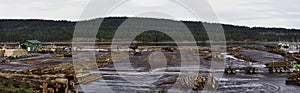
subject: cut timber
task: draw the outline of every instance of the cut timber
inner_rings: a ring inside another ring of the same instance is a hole
[[[290,73],[287,77],[286,84],[289,85],[296,85],[300,86],[300,72],[295,72],[297,73]]]
[[[271,73],[275,73],[284,72],[291,69],[292,68],[291,64],[292,66],[292,63],[287,61],[280,61],[278,62],[269,62],[265,63],[265,66],[267,67],[264,67],[269,69],[267,70]]]
[[[0,50],[0,57],[4,57],[5,51],[6,50]]]
[[[187,88],[195,90],[203,90],[204,88],[209,89],[216,89],[218,87],[218,83],[216,79],[210,74],[210,75],[206,77],[204,76],[198,75],[190,76],[186,76],[179,79],[180,85],[185,88]]]
[[[80,74],[77,75],[78,83],[83,84],[84,84],[98,80],[103,78],[102,74],[98,73],[87,73],[83,74],[84,73]]]
[[[13,56],[21,56],[26,55],[29,53],[24,49],[5,49],[5,51],[4,56],[8,57]]]
[[[11,84],[15,87],[20,87],[21,85],[25,85],[30,88],[31,88],[36,91],[33,93],[76,93],[79,91],[75,88],[74,83],[75,85],[75,80],[72,78],[69,77],[76,77],[71,75],[73,74],[67,74],[62,77],[60,76],[62,75],[32,75],[22,74],[4,73],[0,73],[0,79],[2,84],[7,85]]]

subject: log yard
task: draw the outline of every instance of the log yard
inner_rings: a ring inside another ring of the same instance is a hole
[[[179,90],[167,90],[174,87],[179,87],[189,89],[193,91],[206,91],[227,92],[279,92],[283,91],[292,92],[300,85],[299,81],[300,61],[300,52],[290,53],[280,48],[281,46],[274,45],[274,48],[266,47],[266,45],[246,46],[239,47],[231,46],[226,47],[227,52],[213,54],[214,49],[206,46],[197,46],[198,53],[197,55],[200,67],[196,70],[197,74],[177,76],[184,72],[197,69],[190,66],[186,69],[180,61],[184,59],[180,53],[181,48],[174,46],[144,46],[132,45],[128,46],[128,50],[114,49],[108,45],[102,45],[98,46],[94,49],[73,48],[69,46],[56,46],[55,44],[45,45],[41,44],[38,48],[30,48],[20,45],[18,46],[4,45],[1,50],[0,78],[1,82],[0,90],[5,92],[44,93],[94,93],[98,90],[88,89],[89,86],[110,87],[109,89],[116,92],[161,92],[165,91],[174,92]],[[77,70],[74,68],[83,67],[94,67],[86,63],[77,64],[74,60],[88,60],[88,59],[73,57],[85,52],[93,52],[95,55],[96,70],[86,69],[88,70]],[[144,80],[153,81],[155,74],[164,73],[159,79],[148,84],[142,84],[130,85],[133,83],[122,79],[123,75],[129,78],[144,77],[146,72],[154,74],[153,78],[151,75]],[[112,53],[118,51],[127,51],[127,52],[132,69],[124,68],[115,68],[116,64],[127,67],[126,60],[120,61],[122,59],[113,59]],[[225,64],[223,69],[215,70],[210,69],[212,66],[212,61],[219,61]],[[166,60],[165,67],[151,67],[155,62],[159,62],[164,60],[151,60],[154,59],[160,59],[159,56]],[[222,77],[214,77],[216,73],[222,74]],[[9,89],[4,87],[9,85]]]
[[[0,0],[0,93],[300,93],[300,0]]]

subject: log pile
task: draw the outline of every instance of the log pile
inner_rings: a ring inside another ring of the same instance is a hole
[[[5,51],[6,50],[0,50],[0,57],[4,57]]]
[[[37,63],[39,62],[25,62],[25,64],[35,64],[39,66],[27,70],[15,72],[9,71],[11,72],[5,71],[0,71],[0,80],[0,84],[4,84],[2,85],[7,86],[11,84],[16,87],[20,87],[20,85],[24,85],[29,88],[32,88],[33,92],[34,93],[76,93],[79,91],[75,88],[75,84],[82,83],[86,83],[94,81],[99,79],[102,78],[102,75],[98,73],[91,73],[87,72],[83,73],[75,73],[73,62],[62,62],[64,63],[58,62],[47,62],[39,64]],[[98,67],[102,67],[112,63],[110,54],[106,55],[105,55],[97,57],[97,63]],[[0,92],[2,91],[0,86]],[[10,92],[12,91],[7,91]]]
[[[286,84],[292,85],[296,85],[300,86],[300,78],[299,80],[300,76],[300,72],[293,72],[295,73],[290,73],[287,77]]]
[[[106,54],[108,55],[104,55],[96,57],[96,61],[98,68],[105,66],[109,64],[110,64],[114,63],[112,62],[112,58],[110,54]]]
[[[5,73],[0,73],[0,80],[3,82],[0,82],[4,85],[8,85],[11,84],[16,87],[20,87],[20,85],[24,85],[28,87],[33,89],[35,93],[76,93],[78,92],[74,85],[76,80],[73,74],[66,74],[62,76],[60,75],[31,75],[23,74]]]
[[[60,64],[47,66],[34,68],[26,70],[25,72],[24,70],[24,73],[29,74],[41,75],[48,74],[61,74],[74,73],[73,63],[62,63]]]
[[[257,61],[249,57],[239,53],[235,53],[234,56],[235,57],[239,59],[240,59],[244,60],[248,62],[255,62]]]
[[[181,87],[187,89],[199,90],[208,89],[216,89],[218,87],[218,83],[215,78],[211,75],[207,76],[197,75],[191,75],[187,76],[180,77],[177,79],[173,78],[175,79],[170,79],[166,81],[162,81],[157,84],[158,86],[162,86],[170,84],[175,84],[177,81],[179,85],[178,87]]]

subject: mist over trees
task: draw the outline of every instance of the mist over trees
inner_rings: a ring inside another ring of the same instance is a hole
[[[74,30],[77,22],[64,21],[60,20],[56,21],[50,20],[36,20],[2,19],[0,22],[0,42],[19,42],[25,40],[36,39],[45,42],[52,42],[71,41],[73,37]],[[268,42],[287,41],[298,41],[300,38],[300,30],[293,29],[277,28],[272,28],[254,27],[252,28],[244,26],[237,26],[225,24],[205,23],[207,24],[218,25],[222,25],[224,29],[227,41],[249,41],[247,42],[254,41]],[[116,31],[121,24],[128,18],[126,17],[108,17],[110,18],[105,18],[102,24],[99,28],[98,32],[97,37],[99,41],[111,41]],[[136,40],[141,41],[148,42],[152,42],[173,41],[170,37],[163,33],[156,31],[150,30],[136,37]],[[182,21],[190,30],[194,37],[198,41],[207,41],[208,39],[207,33],[201,22]],[[145,20],[160,21],[161,23],[166,22],[172,23],[180,21],[176,21],[164,19],[140,18],[130,18],[138,21],[135,22],[141,22]],[[138,27],[134,25],[130,25],[127,30],[133,29]],[[80,22],[86,22],[98,20],[101,20],[101,18],[85,21],[77,21]],[[164,27],[164,24],[160,24],[162,25],[158,27]],[[175,27],[171,29],[177,29]]]

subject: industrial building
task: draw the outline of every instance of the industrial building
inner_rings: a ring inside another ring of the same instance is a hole
[[[41,42],[37,40],[26,40],[20,43],[20,47],[23,49],[25,49],[29,52],[33,52],[37,50],[38,48],[42,47],[42,42]]]

